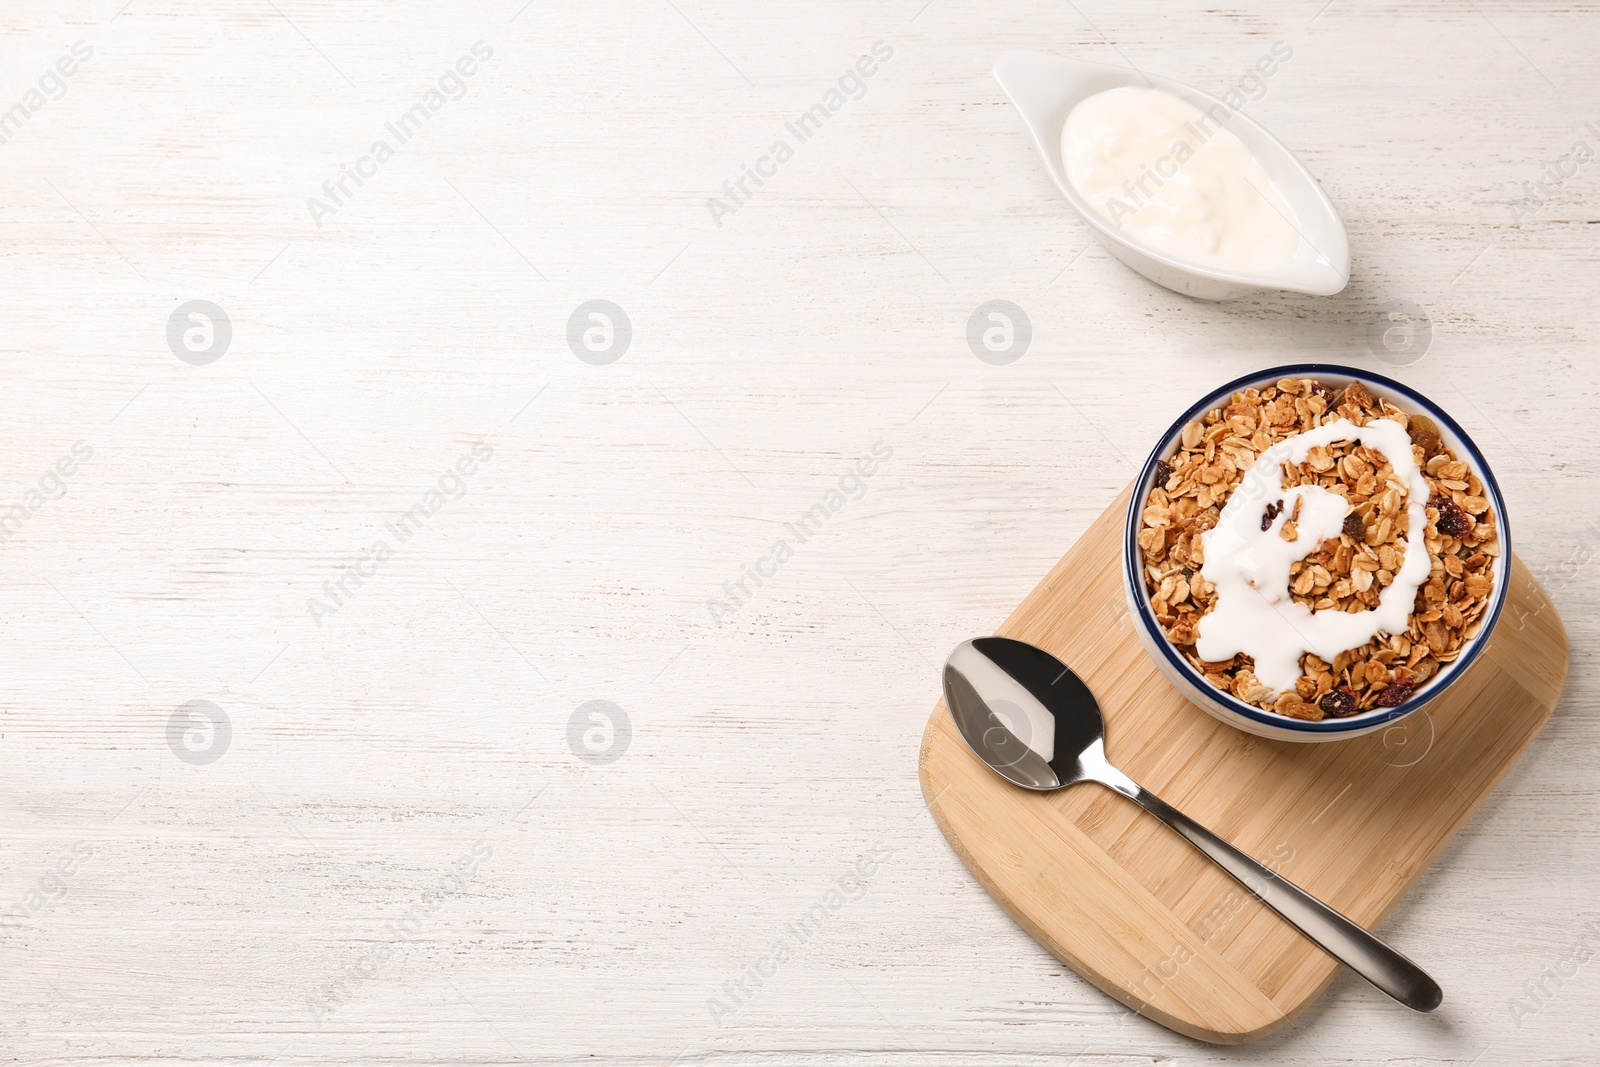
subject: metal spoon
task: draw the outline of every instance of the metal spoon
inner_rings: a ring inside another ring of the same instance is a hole
[[[965,641],[951,653],[944,670],[945,699],[960,733],[976,756],[997,773],[1020,787],[1049,792],[1084,781],[1096,781],[1132,799],[1171,827],[1319,946],[1394,999],[1417,1011],[1433,1011],[1442,1001],[1442,990],[1424,971],[1375,936],[1153,795],[1109,763],[1104,750],[1104,722],[1092,692],[1069,668],[1044,650],[1010,638],[990,637]]]

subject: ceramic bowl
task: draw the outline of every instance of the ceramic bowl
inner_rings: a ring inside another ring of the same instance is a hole
[[[1130,613],[1141,641],[1165,677],[1196,705],[1232,726],[1263,737],[1304,742],[1334,741],[1375,732],[1421,709],[1444,693],[1476,660],[1492,634],[1506,600],[1512,549],[1504,501],[1499,486],[1478,448],[1454,419],[1425,397],[1397,381],[1352,368],[1320,364],[1297,364],[1269,369],[1228,382],[1200,399],[1172,424],[1149,455],[1136,480],[1125,523],[1123,557],[1124,585]],[[1155,478],[1156,463],[1174,454],[1184,426],[1222,404],[1239,389],[1269,385],[1283,378],[1312,378],[1338,389],[1358,380],[1376,397],[1388,399],[1409,414],[1428,416],[1437,425],[1442,441],[1480,478],[1494,518],[1501,550],[1491,566],[1495,584],[1478,632],[1468,641],[1459,655],[1398,707],[1375,709],[1346,718],[1304,721],[1260,709],[1212,686],[1168,641],[1152,610],[1142,577],[1142,554],[1137,543],[1143,505]]]
[[[1184,83],[1130,69],[1025,50],[1004,52],[995,63],[994,77],[1022,117],[1055,185],[1110,252],[1142,275],[1174,291],[1205,300],[1226,300],[1265,290],[1283,290],[1329,296],[1346,288],[1350,270],[1348,237],[1340,216],[1312,174],[1284,144],[1244,113],[1230,108],[1225,102]],[[1160,253],[1123,235],[1071,186],[1061,157],[1060,140],[1069,113],[1084,97],[1122,86],[1149,86],[1178,95],[1205,113],[1220,107],[1229,116],[1226,127],[1255,155],[1298,217],[1301,243],[1288,262],[1271,270],[1253,274],[1208,268]]]

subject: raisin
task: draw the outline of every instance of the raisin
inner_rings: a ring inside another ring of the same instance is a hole
[[[1335,406],[1335,400],[1336,394],[1334,390],[1319,381],[1313,380],[1310,384],[1312,392],[1316,395],[1322,398],[1325,402],[1327,410],[1332,410]]]
[[[1378,696],[1376,704],[1381,707],[1397,707],[1406,701],[1412,694],[1416,684],[1409,678],[1399,678]]]
[[[1407,431],[1412,443],[1423,450],[1425,460],[1443,451],[1443,446],[1436,423],[1424,416],[1410,416]]]
[[[1441,439],[1435,434],[1424,432],[1412,432],[1411,437],[1413,444],[1422,449],[1424,462],[1443,451],[1443,445]]]
[[[1328,717],[1345,717],[1354,713],[1356,709],[1356,698],[1354,692],[1347,687],[1339,687],[1324,695],[1317,704]]]
[[[1410,415],[1407,422],[1407,432],[1414,438],[1419,433],[1431,433],[1438,436],[1438,426],[1431,419],[1423,415]]]
[[[1365,536],[1365,527],[1360,515],[1353,511],[1344,518],[1342,532],[1355,540],[1363,540]]]
[[[1155,487],[1164,487],[1172,474],[1172,469],[1170,465],[1163,460],[1158,460],[1155,470]]]
[[[1269,502],[1265,508],[1261,522],[1260,529],[1265,532],[1270,528],[1271,524],[1277,515],[1281,514],[1283,509],[1280,502]]]
[[[1471,517],[1451,500],[1440,497],[1430,501],[1430,505],[1437,508],[1439,515],[1434,527],[1442,534],[1459,539],[1463,538],[1473,530],[1473,523]]]

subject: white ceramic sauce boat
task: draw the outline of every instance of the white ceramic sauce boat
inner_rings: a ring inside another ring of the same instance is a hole
[[[1226,300],[1265,290],[1283,290],[1318,295],[1334,295],[1347,285],[1350,270],[1348,236],[1339,214],[1312,174],[1286,146],[1255,121],[1214,96],[1177,81],[1131,69],[1026,50],[1010,50],[998,57],[993,76],[1023,119],[1055,185],[1113,255],[1154,282],[1185,295],[1206,300]],[[1061,156],[1061,133],[1073,106],[1088,96],[1122,86],[1154,87],[1181,97],[1205,113],[1220,107],[1229,117],[1225,125],[1260,162],[1296,215],[1301,242],[1292,257],[1280,267],[1257,273],[1218,270],[1168,256],[1124,236],[1070,185]]]

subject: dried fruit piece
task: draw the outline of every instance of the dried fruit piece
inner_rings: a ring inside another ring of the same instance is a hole
[[[1399,678],[1381,693],[1377,699],[1377,706],[1384,707],[1397,707],[1403,703],[1411,696],[1415,684],[1410,677]]]
[[[1319,702],[1319,706],[1327,716],[1336,718],[1349,716],[1356,711],[1356,695],[1349,687],[1339,687],[1324,695]]]
[[[1154,483],[1155,487],[1165,487],[1172,474],[1172,468],[1165,460],[1158,460],[1155,470],[1155,479]]]
[[[1282,506],[1280,502],[1269,502],[1266,506],[1262,517],[1260,529],[1263,531],[1267,531],[1278,514],[1282,513]]]
[[[1342,532],[1358,542],[1365,539],[1365,527],[1360,515],[1353,511],[1344,518]]]
[[[1407,426],[1407,431],[1412,443],[1422,449],[1424,462],[1445,450],[1435,422],[1425,416],[1411,416]]]
[[[1425,431],[1419,432],[1413,429],[1410,433],[1411,442],[1422,450],[1424,462],[1442,452],[1444,447],[1441,439],[1437,434]]]
[[[1430,506],[1436,507],[1440,515],[1434,527],[1442,534],[1459,539],[1466,537],[1474,529],[1471,517],[1451,500],[1441,497],[1437,497],[1430,501]]]

